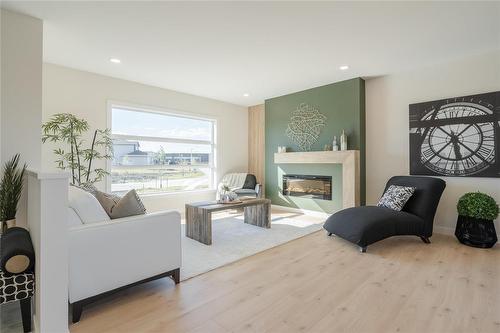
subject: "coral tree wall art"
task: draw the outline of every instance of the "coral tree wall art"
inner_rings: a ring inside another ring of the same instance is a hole
[[[326,116],[320,113],[319,109],[305,103],[301,103],[297,107],[291,114],[291,117],[286,130],[286,136],[299,146],[300,149],[304,151],[310,151],[312,146],[318,141],[321,131],[326,124]]]

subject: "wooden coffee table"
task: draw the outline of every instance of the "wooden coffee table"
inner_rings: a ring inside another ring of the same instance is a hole
[[[185,205],[186,215],[186,237],[193,239],[207,245],[212,245],[212,213],[215,212],[238,208],[244,208],[244,222],[253,225],[265,228],[271,228],[271,200],[258,198],[256,199],[248,199],[238,203],[221,204],[214,201],[210,202],[198,202]]]

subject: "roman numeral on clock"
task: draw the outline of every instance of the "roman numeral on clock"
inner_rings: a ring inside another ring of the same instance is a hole
[[[435,155],[435,153],[430,147],[426,147],[428,148],[422,149],[422,155],[427,161]]]
[[[468,169],[474,167],[477,163],[473,157],[471,156],[470,156],[463,160],[462,159],[462,163],[465,169]]]
[[[486,159],[491,155],[492,151],[492,150],[487,148],[483,146],[482,146],[478,149],[477,153],[480,154],[483,159]]]

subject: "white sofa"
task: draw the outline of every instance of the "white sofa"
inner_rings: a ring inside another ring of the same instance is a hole
[[[172,277],[175,283],[179,283],[179,272],[181,265],[181,219],[178,211],[166,211],[110,220],[102,207],[94,196],[80,189],[70,186],[69,197],[69,301],[73,306],[73,322],[79,322],[83,306],[113,292],[141,283],[168,276]]]

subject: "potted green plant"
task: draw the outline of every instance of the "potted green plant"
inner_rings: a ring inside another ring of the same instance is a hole
[[[108,173],[104,168],[93,168],[93,162],[97,160],[104,160],[111,159],[113,147],[109,129],[101,130],[97,129],[93,133],[91,145],[86,147],[86,143],[83,137],[89,129],[89,125],[87,121],[79,118],[69,113],[62,113],[53,115],[46,123],[42,124],[42,142],[46,143],[47,141],[59,144],[58,148],[54,149],[54,153],[57,157],[56,163],[58,168],[64,170],[71,169],[71,179],[73,184],[77,185],[92,184],[102,180]]]
[[[465,245],[482,248],[491,248],[497,241],[497,236],[493,220],[497,218],[499,214],[499,209],[498,205],[492,197],[484,193],[476,192],[474,193],[467,193],[462,196],[457,203],[458,217],[455,234],[458,240]]]
[[[12,227],[16,225],[16,218],[17,208],[22,192],[24,181],[24,176],[26,168],[26,164],[19,168],[19,163],[20,155],[17,154],[4,164],[2,180],[0,184],[0,220],[2,223],[2,233],[9,227]]]

